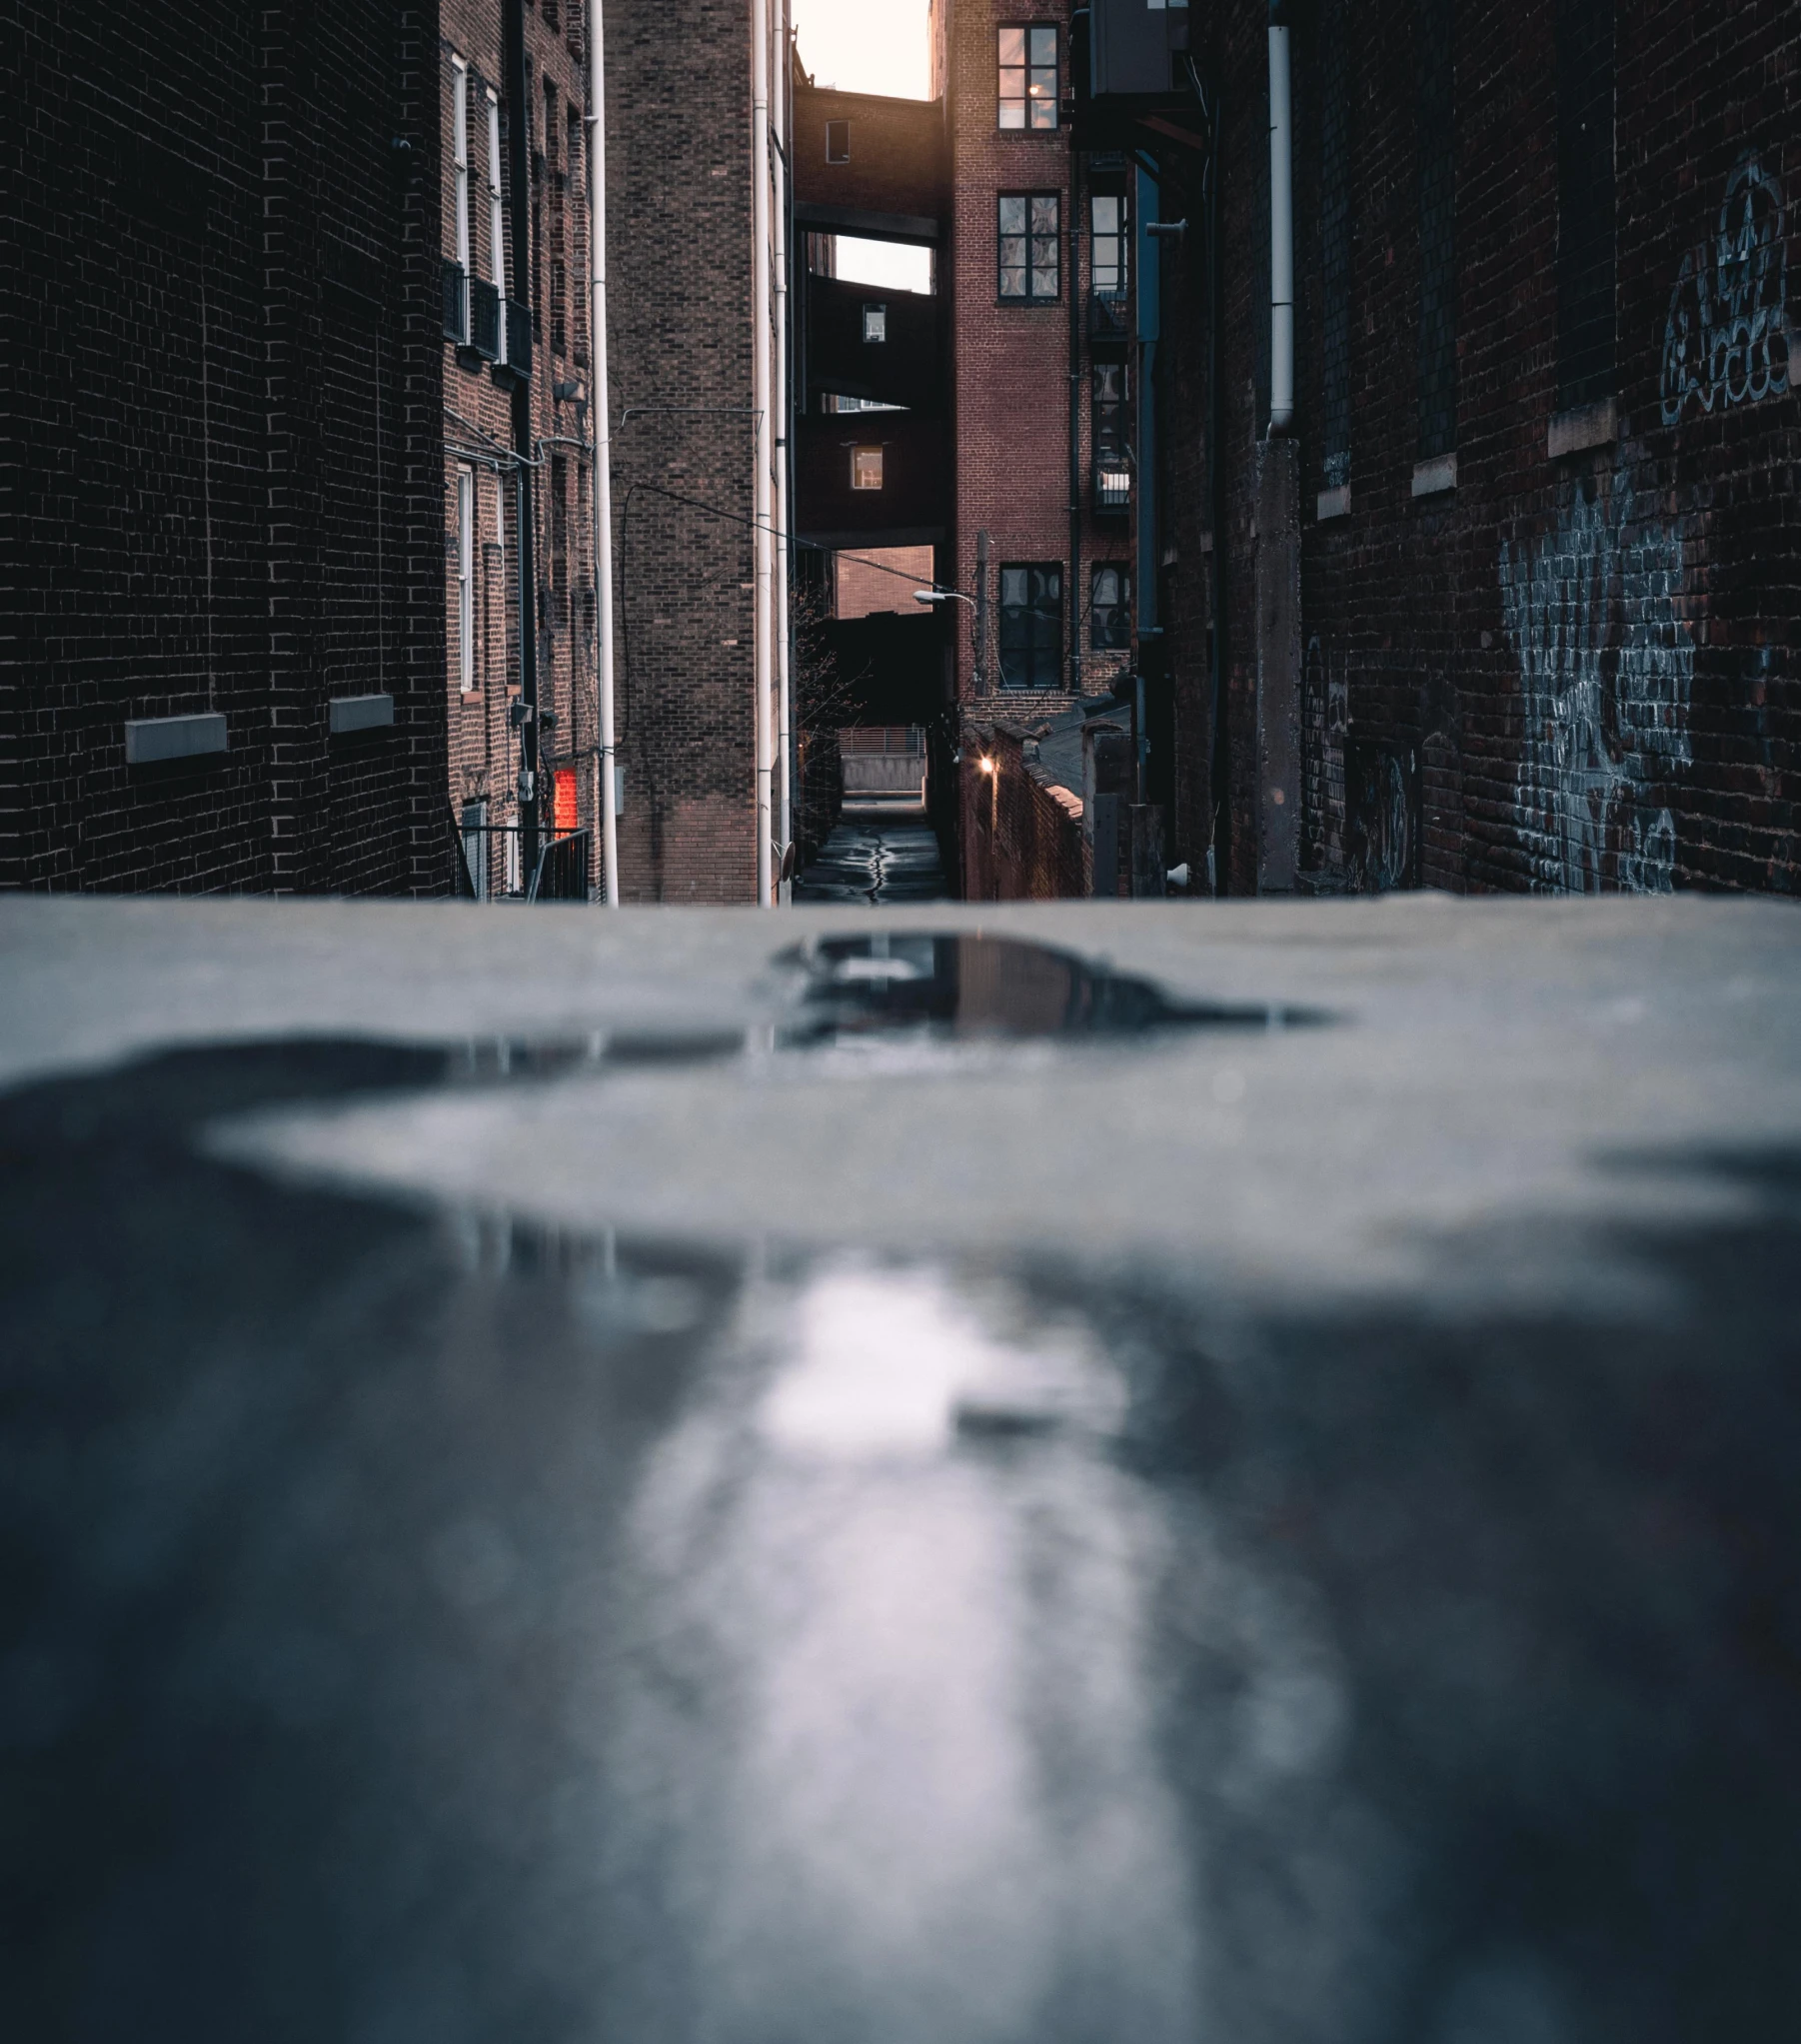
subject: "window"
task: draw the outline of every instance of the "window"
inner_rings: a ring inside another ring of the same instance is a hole
[[[1560,0],[1556,16],[1559,226],[1557,265],[1558,409],[1568,411],[1615,395],[1615,292],[1614,27],[1612,0]]]
[[[552,829],[559,838],[579,830],[578,794],[578,774],[574,769],[560,768],[552,772]]]
[[[1112,299],[1123,297],[1127,288],[1126,225],[1126,203],[1121,195],[1095,194],[1090,198],[1090,267],[1091,289],[1096,297]]]
[[[1128,650],[1130,645],[1128,594],[1128,571],[1123,564],[1096,564],[1092,570],[1090,612],[1090,647],[1096,651]]]
[[[1454,68],[1454,12],[1451,0],[1419,0],[1419,108],[1420,308],[1418,338],[1418,456],[1424,462],[1455,452],[1457,415]]]
[[[1036,565],[1002,565],[999,574],[1000,605],[999,650],[1002,687],[1053,692],[1062,686],[1061,571],[1059,564]]]
[[[884,449],[880,446],[855,447],[852,452],[852,489],[857,490],[881,490],[884,486]]]
[[[501,181],[501,145],[498,100],[491,89],[486,96],[487,146],[487,172],[492,280],[500,297],[506,298],[505,223]]]
[[[460,691],[469,692],[475,687],[474,548],[475,541],[474,476],[471,467],[460,466],[457,473],[456,537],[458,584],[458,637],[457,654]]]
[[[863,306],[863,339],[866,344],[880,344],[887,342],[887,304],[869,303]]]
[[[1053,194],[1002,194],[997,199],[997,243],[998,297],[1007,301],[1048,301],[1057,299],[1060,291],[1059,236],[1060,200]]]
[[[468,71],[462,58],[453,58],[453,107],[452,122],[455,188],[454,199],[454,220],[456,240],[455,259],[467,278],[470,267],[469,161],[468,150]]]
[[[998,31],[998,127],[1003,130],[1053,130],[1058,123],[1057,29],[1052,25],[1001,26]]]
[[[1325,492],[1347,492],[1350,478],[1351,372],[1350,341],[1352,223],[1350,167],[1350,94],[1347,11],[1352,0],[1329,0],[1320,17],[1320,47],[1317,74],[1320,80],[1320,316],[1322,485]]]
[[[851,123],[847,120],[827,121],[826,128],[826,159],[829,164],[845,164],[851,162]]]
[[[1126,366],[1123,361],[1095,361],[1092,366],[1092,455],[1095,509],[1100,512],[1126,511],[1130,505],[1131,473],[1128,436]]]

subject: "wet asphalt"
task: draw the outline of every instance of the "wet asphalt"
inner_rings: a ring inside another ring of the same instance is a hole
[[[920,817],[901,821],[848,811],[817,859],[796,881],[793,898],[797,904],[850,904],[866,902],[873,906],[924,903],[948,898],[936,835]]]

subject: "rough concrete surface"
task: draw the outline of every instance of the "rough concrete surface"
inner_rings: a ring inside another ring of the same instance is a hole
[[[1801,1990],[1791,1904],[1801,1882],[1798,1305],[1801,1264],[1801,920],[1760,902],[1461,904],[1423,898],[1359,903],[716,913],[12,900],[0,903],[0,1290],[6,1300],[0,1781],[13,1812],[0,1872],[22,1938],[12,2005],[29,2036],[952,2040],[1421,2039],[1436,2044],[1780,2034]],[[1083,979],[1032,944],[1111,965]]]

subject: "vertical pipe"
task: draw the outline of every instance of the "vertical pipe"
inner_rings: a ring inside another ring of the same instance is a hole
[[[769,43],[769,0],[751,0],[753,118],[752,161],[753,303],[752,307],[755,428],[754,513],[754,695],[757,842],[756,881],[759,905],[772,907],[772,845],[773,839],[770,692],[773,614],[772,593],[772,440]]]
[[[1072,146],[1070,152],[1070,212],[1068,245],[1069,351],[1069,571],[1068,614],[1070,622],[1070,685],[1073,695],[1081,693],[1081,510],[1082,502],[1080,446],[1081,392],[1081,307],[1079,255],[1080,251],[1081,159]]]
[[[1206,171],[1207,255],[1208,464],[1212,523],[1212,723],[1209,798],[1212,810],[1207,839],[1214,895],[1224,896],[1228,889],[1231,846],[1229,783],[1227,665],[1229,658],[1228,506],[1223,432],[1221,215],[1219,200],[1223,66],[1216,57],[1212,68],[1211,113]]]
[[[520,459],[516,473],[522,714],[518,792],[522,884],[528,886],[537,861],[539,836],[537,700],[537,646],[538,618],[532,478],[533,443],[530,382],[516,383],[512,396],[512,422],[515,453]],[[513,255],[512,274],[523,309],[532,305],[532,251],[530,236],[530,97],[526,69],[523,0],[505,0],[504,88],[508,105]]]
[[[778,690],[777,770],[779,783],[777,843],[786,850],[792,837],[792,691],[790,599],[791,559],[790,426],[792,387],[788,366],[789,260],[788,216],[792,200],[792,177],[786,152],[791,146],[787,113],[793,66],[787,29],[787,0],[777,0],[781,74],[773,83],[772,101],[780,194],[775,209],[775,249],[774,253],[776,426],[775,467],[775,619]]]
[[[986,529],[979,529],[976,536],[974,629],[975,633],[975,647],[973,677],[975,696],[984,697],[991,691],[987,672],[988,624],[987,594],[988,578],[989,535]]]
[[[1270,190],[1270,254],[1271,336],[1269,429],[1272,434],[1286,433],[1292,421],[1294,406],[1294,344],[1290,62],[1287,0],[1270,0],[1268,37]]]
[[[588,190],[592,297],[590,330],[593,371],[595,562],[598,620],[598,690],[599,736],[596,765],[599,798],[594,811],[601,822],[604,901],[612,909],[620,906],[615,749],[615,673],[610,391],[608,341],[604,0],[589,0]]]

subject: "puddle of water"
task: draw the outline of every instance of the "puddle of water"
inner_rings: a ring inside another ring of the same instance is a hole
[[[791,1048],[884,1034],[927,1032],[938,1036],[1016,1039],[1127,1037],[1164,1029],[1284,1027],[1317,1023],[1330,1019],[1318,1011],[1266,1004],[1197,1003],[1174,1000],[1154,983],[1048,946],[976,934],[874,934],[823,938],[783,956],[804,975],[801,1019],[782,1033]]]

